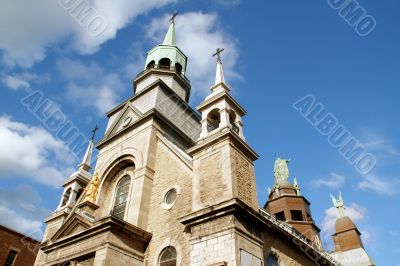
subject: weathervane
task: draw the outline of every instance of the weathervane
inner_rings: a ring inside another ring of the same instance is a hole
[[[98,125],[96,125],[94,129],[92,131],[92,135],[91,140],[95,140],[94,139],[96,133],[99,129]]]
[[[179,13],[175,11],[169,21],[172,23],[175,23],[175,19],[176,17]]]
[[[221,63],[222,62],[221,59],[220,54],[221,56],[221,54],[224,50],[224,48],[217,48],[216,51],[217,52],[213,54],[213,58],[215,56],[217,56],[217,63]]]

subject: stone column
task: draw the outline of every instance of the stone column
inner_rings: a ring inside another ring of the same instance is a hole
[[[130,195],[129,202],[127,206],[127,214],[128,212],[127,221],[141,228],[146,231],[147,225],[150,202],[151,193],[154,171],[147,167],[143,167],[136,170],[135,173],[133,185]]]
[[[220,118],[221,120],[219,126],[220,129],[227,127],[228,127],[229,123],[230,123],[229,120],[229,114],[226,108],[220,110]]]

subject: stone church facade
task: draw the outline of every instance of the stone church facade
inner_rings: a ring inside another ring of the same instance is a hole
[[[301,195],[297,182],[293,185],[287,180],[277,180],[266,204],[263,208],[258,207],[254,163],[258,156],[245,140],[242,118],[247,112],[229,93],[230,89],[225,83],[220,56],[221,49],[217,51],[216,77],[210,93],[195,111],[188,104],[191,89],[189,81],[186,77],[187,57],[176,45],[173,18],[163,43],[155,47],[148,52],[144,71],[138,74],[134,81],[134,95],[108,113],[108,125],[102,138],[96,145],[91,141],[82,162],[75,173],[64,182],[64,191],[57,209],[46,221],[47,226],[35,265],[85,265],[89,266],[118,265],[215,265],[374,265],[363,260],[360,264],[347,264],[340,261],[349,258],[348,251],[364,252],[357,228],[347,220],[341,223],[335,236],[337,256],[324,251],[319,239],[319,229],[313,222],[308,200]],[[99,151],[95,167],[92,172],[90,162],[94,145]],[[350,245],[345,245],[349,239],[354,242]]]

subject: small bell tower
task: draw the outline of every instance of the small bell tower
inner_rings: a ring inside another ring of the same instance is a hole
[[[78,171],[74,173],[65,181],[63,185],[64,189],[62,197],[59,204],[58,209],[59,210],[66,208],[71,208],[75,203],[80,196],[82,194],[83,190],[90,181],[92,179],[92,175],[90,174],[91,166],[91,161],[94,142],[93,144],[95,133],[99,129],[97,125],[92,132],[93,132],[92,136],[90,140],[86,151],[83,157],[82,161],[78,166]]]
[[[201,133],[196,145],[188,150],[189,154],[193,156],[194,175],[193,186],[193,211],[220,203],[231,199],[238,198],[254,210],[258,210],[254,169],[254,161],[259,157],[245,141],[243,134],[243,129],[242,118],[246,113],[237,101],[229,94],[230,90],[225,82],[222,65],[221,53],[224,49],[218,49],[214,55],[217,57],[216,64],[215,84],[211,87],[211,92],[197,108],[202,114],[202,118],[201,122],[202,128]]]
[[[216,65],[215,83],[211,88],[212,93],[206,97],[205,101],[200,104],[197,109],[202,113],[202,118],[201,122],[202,126],[202,130],[200,135],[200,139],[204,139],[218,132],[231,129],[233,131],[244,141],[242,118],[246,113],[245,111],[233,97],[229,94],[230,90],[228,86],[226,85],[222,66],[221,53],[224,49],[218,48],[216,52],[213,56],[217,56]]]
[[[94,130],[86,151],[84,155],[81,163],[77,166],[78,170],[69,177],[65,181],[63,185],[64,189],[60,202],[56,210],[45,221],[46,225],[46,229],[43,238],[43,243],[51,238],[52,238],[76,204],[79,198],[83,193],[85,188],[92,178],[92,176],[90,172],[91,168],[91,161],[94,143],[94,137],[98,127],[96,126]]]

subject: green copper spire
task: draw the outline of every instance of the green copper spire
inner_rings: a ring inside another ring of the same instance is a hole
[[[164,45],[176,46],[176,41],[175,28],[174,21],[172,20],[169,27],[168,31],[164,39],[163,44]]]
[[[150,69],[154,68],[167,70],[165,69],[173,70],[181,75],[185,75],[186,68],[187,62],[187,58],[185,54],[176,46],[175,21],[177,14],[175,11],[170,20],[170,23],[168,31],[164,39],[163,43],[158,45],[150,50],[147,54],[145,69]]]

